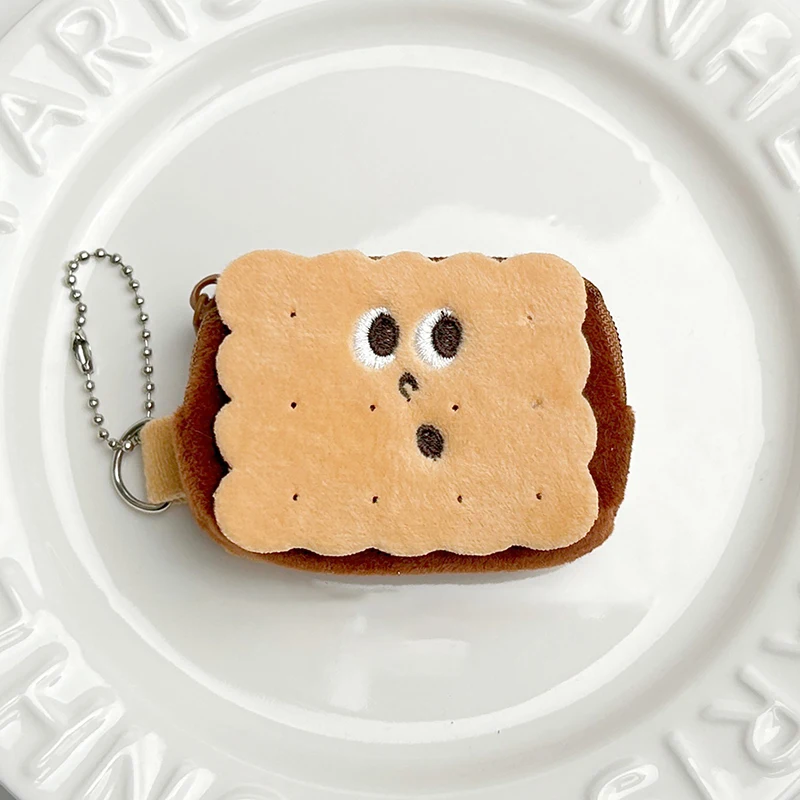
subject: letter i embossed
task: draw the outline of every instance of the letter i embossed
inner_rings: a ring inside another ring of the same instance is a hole
[[[162,24],[168,34],[178,40],[185,40],[190,36],[191,29],[185,13],[177,0],[142,0],[146,8],[158,22]]]
[[[800,634],[793,636],[776,636],[768,640],[766,644],[768,650],[777,654],[795,658],[800,658]]]

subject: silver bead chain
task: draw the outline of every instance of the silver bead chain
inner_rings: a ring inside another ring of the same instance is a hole
[[[94,367],[90,343],[84,330],[88,309],[81,292],[77,287],[77,272],[81,264],[93,258],[100,261],[107,261],[109,265],[118,269],[121,276],[126,279],[129,288],[133,295],[138,321],[141,327],[140,337],[142,341],[141,355],[145,380],[143,387],[146,399],[143,404],[146,419],[151,419],[155,408],[152,356],[151,333],[147,326],[149,315],[144,311],[145,299],[140,293],[140,282],[134,278],[132,267],[124,263],[122,257],[100,248],[91,253],[82,250],[67,265],[65,282],[76,311],[75,326],[72,337],[72,350],[79,369],[85,378],[84,387],[89,396],[87,403],[92,423],[97,429],[97,437],[113,451],[131,451],[139,442],[124,435],[120,440],[111,437],[105,425],[104,415],[99,411],[100,402],[95,392]]]

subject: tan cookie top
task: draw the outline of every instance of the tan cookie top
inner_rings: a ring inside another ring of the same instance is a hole
[[[590,367],[589,349],[581,331],[586,309],[585,282],[571,265],[550,255],[520,255],[502,262],[478,254],[461,254],[436,262],[415,253],[400,253],[375,261],[357,252],[340,252],[309,258],[278,251],[261,251],[234,261],[220,277],[216,295],[220,313],[231,331],[218,352],[219,381],[232,400],[216,417],[216,440],[231,470],[217,489],[214,512],[221,530],[231,541],[252,552],[277,552],[300,547],[325,555],[347,555],[372,547],[403,557],[441,550],[482,556],[515,545],[551,550],[574,543],[589,531],[598,513],[597,490],[587,467],[596,447],[596,419],[582,393]]]

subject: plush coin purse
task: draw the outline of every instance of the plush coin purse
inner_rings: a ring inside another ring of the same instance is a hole
[[[141,435],[149,501],[186,501],[199,525],[230,552],[301,569],[340,573],[405,573],[519,570],[554,566],[585,555],[608,538],[625,491],[635,422],[627,402],[621,350],[616,328],[599,291],[566,262],[554,256],[531,254],[502,259],[469,253],[436,260],[411,252],[372,259],[358,252],[340,252],[309,258],[280,251],[261,251],[240,258],[192,293],[197,335],[184,402],[173,415],[146,424]],[[210,282],[217,282],[214,299],[201,292]]]

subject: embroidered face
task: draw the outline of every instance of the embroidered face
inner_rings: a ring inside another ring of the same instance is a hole
[[[377,260],[350,251],[307,259],[276,250],[248,255],[229,266],[220,279],[216,299],[230,332],[218,354],[218,379],[232,400],[217,416],[216,440],[231,469],[216,492],[215,515],[223,533],[241,547],[259,553],[301,548],[328,555],[344,555],[372,547],[398,555],[417,555],[437,550],[483,555],[518,545],[544,550],[569,545],[585,535],[597,516],[597,491],[587,467],[596,445],[595,419],[582,394],[589,368],[589,351],[581,331],[587,303],[583,279],[568,263],[551,256],[527,255],[500,261],[468,253],[435,262],[418,254],[402,253]]]
[[[400,343],[400,327],[389,309],[384,308],[371,309],[361,316],[356,326],[353,344],[354,354],[363,365],[371,369],[381,369],[393,363]],[[461,344],[462,334],[462,325],[453,311],[446,307],[427,314],[419,323],[414,334],[415,351],[421,362],[435,369],[446,367],[455,359]],[[443,432],[432,424],[422,424],[417,428],[416,435],[417,446],[424,456],[434,459],[441,458],[445,443]],[[420,390],[419,382],[413,373],[406,371],[401,374],[398,380],[398,391],[409,403],[412,399],[412,393]],[[457,404],[452,407],[453,412],[460,410]]]

